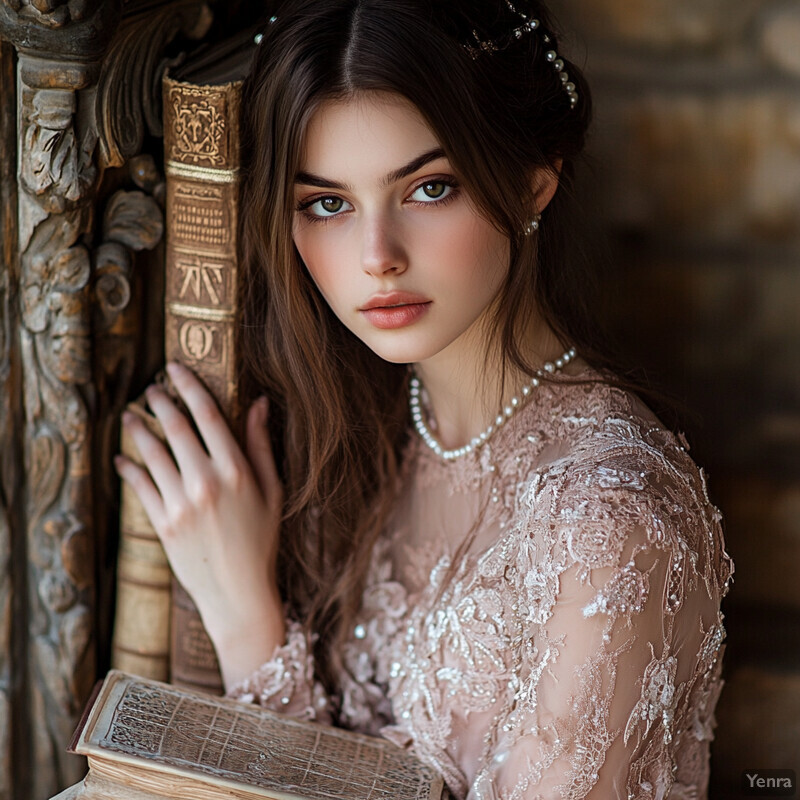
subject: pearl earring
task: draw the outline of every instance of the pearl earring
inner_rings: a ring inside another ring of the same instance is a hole
[[[524,232],[524,236],[530,236],[539,229],[540,225],[541,215],[537,214],[525,225]]]

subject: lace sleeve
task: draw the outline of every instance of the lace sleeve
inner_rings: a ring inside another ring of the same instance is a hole
[[[271,659],[252,674],[231,688],[225,696],[245,702],[254,702],[269,709],[292,717],[331,723],[330,702],[322,686],[314,677],[313,661],[307,639],[299,623],[287,619],[287,642],[276,649]]]
[[[229,691],[228,696],[247,702],[255,702],[281,713],[343,727],[375,736],[392,720],[391,703],[386,694],[390,668],[386,656],[390,642],[401,629],[406,608],[406,594],[401,584],[390,580],[391,565],[386,557],[388,541],[378,541],[375,546],[372,561],[357,623],[341,649],[337,675],[337,691],[333,697],[328,696],[320,683],[314,679],[314,665],[306,635],[298,623],[287,619],[287,642],[275,651],[272,658],[254,673]]]
[[[492,726],[485,755],[467,797],[503,800],[546,798],[631,798],[653,800],[704,797],[707,783],[708,745],[714,727],[713,710],[722,683],[719,677],[724,631],[719,606],[733,568],[722,544],[719,513],[707,500],[703,475],[687,457],[677,467],[661,457],[628,451],[584,468],[569,471],[549,498],[541,498],[520,550],[518,595],[522,635],[509,699]]]

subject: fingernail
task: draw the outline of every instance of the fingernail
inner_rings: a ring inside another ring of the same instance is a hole
[[[174,361],[170,361],[166,363],[166,368],[171,377],[180,373],[183,368],[179,362]]]
[[[115,455],[117,456],[114,456],[113,461],[115,468],[119,471],[124,461],[123,457],[119,455]]]

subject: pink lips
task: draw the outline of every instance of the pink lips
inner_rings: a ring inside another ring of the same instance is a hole
[[[431,302],[422,296],[406,292],[393,291],[389,293],[373,295],[361,310],[375,327],[386,329],[402,327],[414,322],[424,314]]]

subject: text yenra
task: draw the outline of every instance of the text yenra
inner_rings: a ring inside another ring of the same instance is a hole
[[[760,777],[758,773],[750,774],[745,774],[750,783],[750,788],[784,788],[789,789],[793,788],[792,778],[788,777]]]

